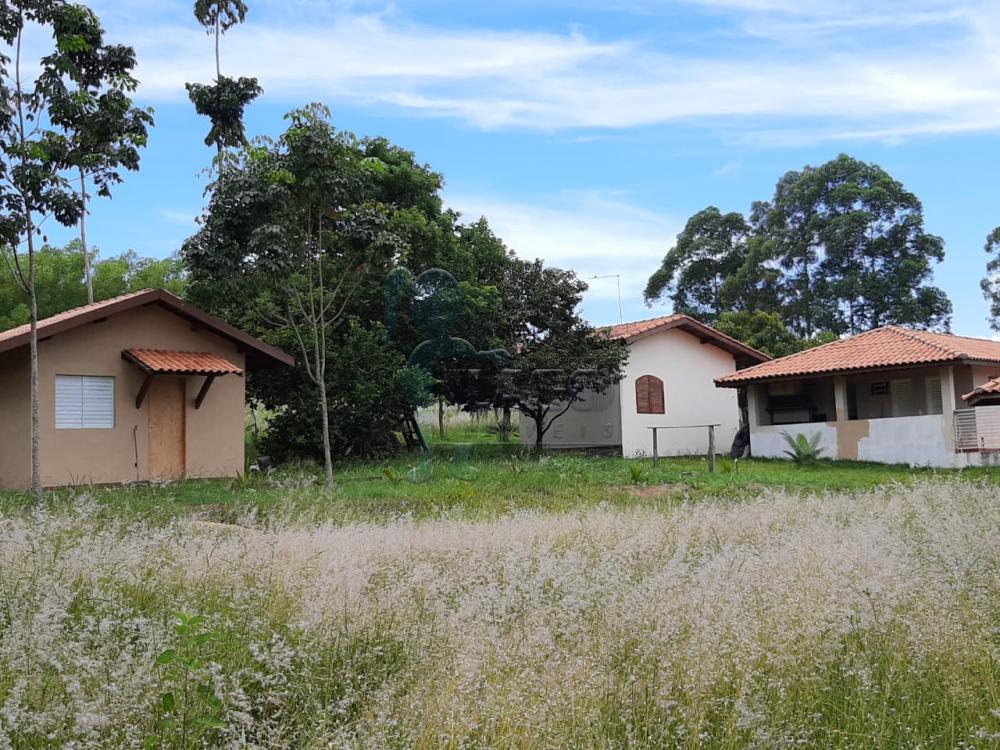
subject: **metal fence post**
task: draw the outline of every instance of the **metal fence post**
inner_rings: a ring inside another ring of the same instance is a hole
[[[709,470],[711,474],[715,472],[716,464],[715,438],[714,425],[709,425],[708,428],[709,434],[708,457]]]
[[[657,427],[651,428],[652,432],[653,463],[653,466],[656,467],[658,462],[657,430]]]

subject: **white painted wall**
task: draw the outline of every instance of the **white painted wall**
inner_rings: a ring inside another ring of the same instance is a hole
[[[787,431],[793,438],[802,433],[811,439],[815,433],[819,433],[821,437],[819,445],[822,450],[821,458],[836,458],[838,453],[837,440],[837,431],[834,423],[822,422],[779,425],[767,425],[752,427],[751,432],[752,456],[762,458],[789,458],[784,451],[789,450],[788,443],[782,433]]]
[[[581,400],[573,403],[565,414],[558,418],[545,435],[544,446],[559,448],[617,447],[621,445],[621,427],[619,385],[609,387],[602,395],[589,391],[582,394]],[[534,421],[522,415],[519,421],[520,444],[533,447],[536,438]],[[562,408],[558,403],[553,408],[554,413]]]
[[[953,414],[949,411],[946,415],[936,415],[875,419],[868,420],[870,434],[858,441],[858,460],[946,468],[966,465],[966,458],[955,453],[952,447],[949,433],[952,429]]]
[[[652,433],[647,427],[655,425],[663,426],[718,423],[722,426],[716,429],[716,450],[721,453],[728,451],[739,425],[738,393],[735,389],[717,388],[713,380],[736,371],[733,355],[711,344],[702,344],[696,337],[677,329],[670,329],[632,343],[624,380],[620,383],[622,448],[624,457],[647,456],[652,452]],[[706,428],[659,430],[659,455],[682,455],[708,452],[708,432]],[[636,413],[635,380],[642,375],[654,375],[664,382],[665,414],[659,415]]]

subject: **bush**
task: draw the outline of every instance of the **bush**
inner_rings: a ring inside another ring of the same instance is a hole
[[[824,449],[819,446],[821,435],[818,431],[810,438],[799,432],[794,438],[786,431],[782,431],[782,435],[791,449],[784,452],[798,465],[813,464],[821,455]]]

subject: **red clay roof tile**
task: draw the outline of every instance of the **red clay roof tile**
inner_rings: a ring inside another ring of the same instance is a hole
[[[716,380],[717,386],[734,387],[746,383],[809,375],[830,375],[843,372],[961,361],[1000,362],[1000,342],[989,340],[887,326],[826,344],[745,369]]]
[[[160,374],[189,374],[210,375],[243,374],[243,370],[219,355],[213,353],[139,349],[130,349],[123,352],[126,357],[148,372]]]
[[[687,315],[679,314],[665,316],[611,326],[603,329],[610,338],[623,340],[630,343],[661,331],[677,328],[697,337],[704,342],[713,344],[739,358],[755,362],[764,362],[770,359],[769,356]]]

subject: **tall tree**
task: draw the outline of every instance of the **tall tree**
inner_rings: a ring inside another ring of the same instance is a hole
[[[837,333],[857,333],[891,323],[924,328],[947,328],[952,308],[944,292],[929,283],[932,276],[931,263],[944,260],[943,239],[925,232],[922,206],[917,197],[880,167],[842,155],[811,172],[807,178],[816,184],[810,192],[818,199],[813,209],[814,221],[823,249],[822,271],[825,287],[836,306],[826,327]]]
[[[222,174],[224,153],[226,149],[245,147],[247,143],[243,118],[246,106],[261,94],[262,90],[256,78],[245,77],[231,78],[221,74],[220,38],[234,26],[244,22],[249,7],[241,0],[195,0],[194,15],[198,21],[214,39],[216,77],[213,84],[187,83],[186,88],[198,114],[209,117],[211,127],[205,139],[206,144],[217,148],[219,176]]]
[[[290,128],[274,143],[243,152],[213,193],[201,231],[185,244],[184,256],[195,272],[195,294],[200,294],[205,285],[243,309],[251,329],[262,329],[298,351],[299,366],[315,389],[327,483],[333,480],[329,359],[337,333],[373,272],[378,277],[403,248],[388,206],[365,198],[367,184],[382,168],[361,156],[353,140],[334,131],[325,108],[316,105],[289,113]]]
[[[71,144],[63,133],[50,127],[50,108],[66,106],[59,98],[61,93],[50,88],[54,74],[51,54],[27,67],[22,57],[25,38],[37,24],[51,33],[53,49],[58,51],[79,44],[74,36],[64,37],[54,20],[66,5],[58,0],[15,0],[0,7],[0,37],[8,49],[0,54],[0,118],[0,245],[16,281],[28,299],[30,326],[30,403],[31,489],[39,499],[42,491],[39,434],[38,302],[36,291],[36,245],[41,223],[50,217],[62,225],[71,226],[78,222],[81,211],[80,201],[63,173],[71,164]],[[24,67],[37,72],[33,81],[25,78]],[[21,247],[28,263],[22,263]]]
[[[100,21],[93,11],[82,5],[67,4],[56,7],[52,21],[57,37],[66,41],[45,61],[47,69],[45,86],[52,92],[51,118],[53,124],[63,129],[71,140],[70,160],[78,172],[81,209],[79,228],[88,303],[94,301],[93,277],[86,230],[88,180],[93,183],[99,196],[109,197],[112,185],[123,181],[119,169],[134,171],[139,167],[139,149],[147,143],[147,130],[153,123],[151,110],[133,107],[130,95],[139,83],[132,75],[136,62],[134,50],[128,46],[106,44]]]
[[[712,207],[693,216],[661,266],[650,279],[646,292],[647,303],[668,296],[677,312],[687,312],[711,321],[724,312],[774,312],[796,337],[813,342],[821,332],[853,333],[888,324],[947,329],[952,307],[943,291],[932,284],[933,264],[944,257],[943,241],[925,231],[920,201],[880,167],[843,155],[825,164],[786,173],[777,183],[772,200],[753,203],[748,221],[738,214],[722,214]]]
[[[745,218],[738,212],[723,213],[714,206],[709,206],[691,217],[678,237],[676,243],[665,256],[660,267],[649,279],[644,294],[647,304],[669,297],[675,312],[688,314],[710,323],[720,314],[738,304],[739,300],[728,300],[725,292],[727,283],[745,263],[750,227]]]
[[[984,250],[990,255],[986,265],[986,274],[982,279],[980,284],[984,297],[989,304],[989,311],[988,322],[993,329],[1000,331],[1000,227],[996,227],[987,237]]]

